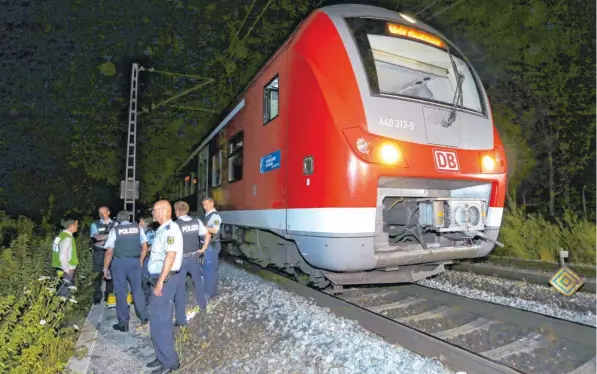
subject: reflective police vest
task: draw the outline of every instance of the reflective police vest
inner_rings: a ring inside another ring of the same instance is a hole
[[[179,219],[176,222],[180,228],[182,234],[183,240],[183,253],[186,254],[198,251],[200,246],[199,234],[200,224],[199,219],[195,218],[191,218],[190,220],[186,221]]]
[[[140,229],[137,223],[131,223],[129,224],[121,224],[114,228],[116,236],[113,253],[114,257],[139,257],[141,252],[140,235]]]
[[[110,230],[115,226],[115,222],[111,220],[110,220],[108,224],[103,223],[101,219],[94,222],[98,231],[98,234],[102,235],[107,234],[105,235],[109,234]],[[104,248],[93,245],[94,249],[99,250],[104,250]],[[93,242],[95,243],[98,241],[94,239],[96,238],[92,238]],[[105,241],[104,239],[104,243],[105,245]]]
[[[73,236],[67,232],[63,231],[54,239],[52,247],[52,260],[51,258],[52,267],[59,268],[63,268],[60,259],[60,243],[64,240],[71,240],[71,257],[68,264],[75,268],[78,264],[78,260],[76,246],[76,242]],[[68,270],[67,268],[62,270]]]
[[[204,225],[207,227],[209,227],[208,225],[209,221],[213,215],[217,214],[219,213],[215,210],[207,214],[203,220]],[[217,234],[211,234],[211,241],[215,242],[219,242],[220,240],[220,231],[219,229]]]

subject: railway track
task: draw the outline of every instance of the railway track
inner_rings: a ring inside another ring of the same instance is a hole
[[[595,327],[558,319],[535,313],[460,296],[418,285],[407,285],[384,287],[359,287],[343,289],[340,294],[333,290],[318,291],[303,285],[272,269],[266,270],[241,258],[226,256],[229,262],[277,283],[292,292],[311,299],[320,306],[328,308],[336,315],[356,321],[365,328],[389,341],[424,356],[437,358],[449,368],[456,371],[490,374],[497,373],[594,374],[596,365],[595,348]]]
[[[502,364],[523,373],[567,374],[595,374],[595,327],[585,325],[497,304],[468,298],[419,285],[401,285],[401,286],[367,288],[354,288],[345,290],[338,297],[343,300],[435,337],[439,339]]]
[[[476,262],[466,262],[464,261],[457,264],[449,266],[450,270],[462,272],[468,272],[480,275],[491,276],[517,281],[526,281],[531,283],[549,286],[549,282],[551,278],[560,267],[554,266],[544,266],[540,268],[531,269],[508,266],[512,264],[487,262],[488,263]],[[596,284],[596,280],[593,273],[582,268],[571,268],[579,273],[584,279],[584,283],[579,292],[595,293],[597,289]]]

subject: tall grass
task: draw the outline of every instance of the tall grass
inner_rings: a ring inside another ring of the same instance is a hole
[[[79,327],[83,322],[91,304],[92,290],[90,286],[91,279],[91,254],[87,249],[88,237],[78,234],[77,245],[79,260],[75,285],[69,298],[59,297],[55,292],[58,281],[50,264],[52,239],[59,231],[51,226],[45,218],[40,226],[25,217],[12,218],[0,211],[0,282],[0,373],[46,373],[50,374],[63,372],[67,362],[73,354]],[[80,230],[84,230],[86,222],[81,222]]]
[[[595,222],[587,221],[582,219],[571,211],[566,211],[562,218],[551,223],[538,214],[527,214],[525,210],[515,204],[510,204],[505,213],[499,239],[505,244],[504,248],[497,247],[492,254],[500,256],[508,256],[526,259],[555,262],[559,257],[560,249],[569,251],[569,261],[578,264],[596,264],[596,227]]]

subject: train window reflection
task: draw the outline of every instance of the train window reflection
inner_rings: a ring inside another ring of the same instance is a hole
[[[264,124],[267,124],[278,116],[279,108],[278,110],[279,102],[279,89],[278,84],[279,80],[277,76],[269,82],[264,88]]]
[[[221,185],[222,181],[221,171],[222,167],[222,149],[219,149],[216,154],[212,155],[212,187],[216,187]]]
[[[243,172],[243,137],[244,139],[243,131],[241,131],[238,133],[229,140],[228,147],[228,152],[229,156],[228,161],[228,182],[242,180]]]
[[[387,24],[385,20],[358,17],[345,18],[347,27],[352,35],[360,56],[359,63],[363,64],[371,94],[376,96],[381,94],[415,98],[449,105],[453,103],[457,86],[457,81],[450,56],[445,49],[421,40],[410,39],[406,36],[392,34],[388,36]],[[464,77],[462,81],[462,106],[467,109],[485,114],[487,109],[483,99],[482,88],[471,67],[453,46],[449,46],[456,67]]]
[[[380,93],[413,97],[440,102],[447,104],[452,104],[457,85],[457,77],[447,52],[415,41],[378,35],[367,35],[373,56]],[[463,101],[463,107],[481,113],[482,107],[474,78],[467,64],[457,57],[453,56],[457,68],[464,77],[462,85]]]

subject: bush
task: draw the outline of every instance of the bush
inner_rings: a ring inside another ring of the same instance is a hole
[[[569,210],[564,214],[563,218],[551,223],[538,214],[527,214],[524,210],[514,204],[510,204],[505,213],[499,239],[505,244],[504,248],[497,247],[492,254],[500,256],[510,256],[525,259],[558,262],[560,249],[569,250],[569,262],[580,264],[596,264],[596,253],[595,249],[596,239],[595,223],[583,220]]]
[[[77,234],[77,245],[79,261],[75,285],[68,299],[54,295],[58,280],[50,265],[51,243],[58,230],[53,230],[46,220],[39,226],[25,217],[11,218],[0,212],[0,233],[3,239],[0,249],[0,325],[0,372],[21,373],[62,373],[69,358],[73,355],[79,328],[77,324],[82,325],[91,304],[91,253],[87,250],[88,238],[81,234]],[[79,230],[83,232],[85,220],[82,220]]]

